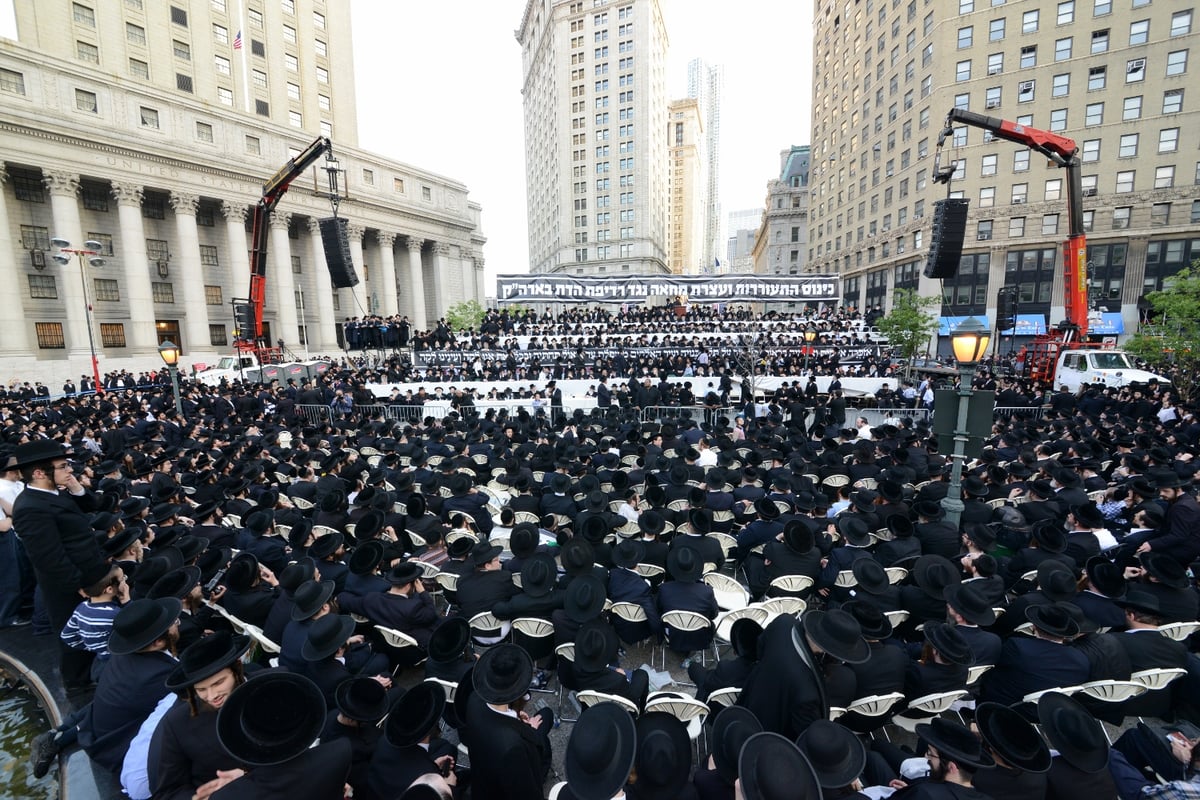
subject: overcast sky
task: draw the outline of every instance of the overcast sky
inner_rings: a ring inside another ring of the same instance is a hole
[[[526,272],[527,260],[520,50],[513,33],[519,24],[526,0],[351,0],[361,147],[463,181],[483,210],[488,295],[494,295],[494,276],[502,272]],[[672,99],[686,96],[687,62],[696,56],[725,68],[725,86],[721,112],[721,197],[723,226],[730,212],[763,206],[767,182],[778,175],[780,150],[809,142],[811,102],[811,0],[662,0],[670,42],[668,85]],[[11,2],[0,1],[0,35],[15,36]]]

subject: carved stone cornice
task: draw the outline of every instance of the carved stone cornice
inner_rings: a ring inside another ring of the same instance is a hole
[[[432,248],[433,252],[437,255],[444,256],[449,255],[450,249],[450,244],[441,241],[433,243]]]
[[[137,183],[113,181],[110,187],[110,194],[118,205],[140,209],[144,198],[144,186]]]
[[[307,228],[311,235],[316,236],[320,236],[320,225],[318,219],[313,217],[307,217]]]
[[[386,231],[380,231],[378,234],[379,243],[381,248],[387,250],[391,250],[395,243],[397,236],[395,233]]]
[[[182,192],[171,192],[169,198],[169,202],[176,215],[182,215],[195,216],[198,209],[199,199],[198,195]]]
[[[52,196],[77,197],[81,186],[80,175],[59,171],[43,170],[43,182],[47,190]]]
[[[282,230],[286,232],[290,229],[292,218],[292,214],[289,212],[278,210],[271,211],[270,224],[272,229],[278,230]]]
[[[351,242],[356,241],[361,243],[366,231],[366,227],[362,224],[350,222],[346,227],[348,238]]]
[[[423,247],[425,243],[423,239],[412,236],[408,236],[406,242],[406,246],[409,251],[415,251],[419,253]]]
[[[244,224],[248,216],[249,208],[246,204],[233,201],[222,201],[220,208],[222,214],[227,221],[241,222]]]

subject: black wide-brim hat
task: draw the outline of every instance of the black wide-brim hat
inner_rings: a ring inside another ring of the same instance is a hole
[[[428,734],[437,723],[443,712],[446,700],[445,692],[437,683],[423,682],[411,688],[401,696],[392,707],[384,727],[384,736],[393,747],[401,748],[416,744]]]
[[[397,586],[402,586],[411,583],[420,578],[423,574],[423,570],[417,563],[409,561],[402,561],[384,573],[384,577],[390,585]]]
[[[871,600],[857,599],[843,604],[841,608],[852,615],[859,624],[863,638],[870,640],[881,641],[892,636],[894,629],[890,620]],[[864,562],[869,559],[859,559]]]
[[[326,614],[309,626],[307,638],[301,649],[301,655],[307,661],[315,662],[331,657],[344,645],[353,633],[356,623],[349,615]]]
[[[388,701],[387,690],[372,676],[357,676],[345,680],[336,687],[335,694],[335,702],[338,709],[346,718],[363,723],[373,723],[382,718],[388,711]]]
[[[703,574],[704,565],[703,558],[697,549],[685,544],[679,544],[669,549],[667,561],[667,571],[673,580],[681,582],[694,582],[699,580]]]
[[[1112,600],[1114,604],[1121,608],[1161,617],[1162,613],[1161,605],[1157,596],[1148,592],[1132,588],[1124,597]]]
[[[744,744],[738,758],[738,777],[740,781],[744,800],[819,800],[822,796],[820,785],[813,767],[799,748],[792,742],[774,732],[762,732],[752,736]]]
[[[529,596],[537,598],[545,596],[551,592],[557,579],[557,569],[553,558],[545,553],[536,553],[523,562],[520,572],[522,583],[522,591]]]
[[[737,656],[750,661],[757,661],[758,649],[758,644],[763,632],[763,627],[756,621],[746,616],[735,621],[731,626],[729,636],[732,647]]]
[[[565,755],[565,771],[570,793],[580,800],[609,800],[625,785],[635,761],[637,749],[637,730],[633,717],[618,705],[611,703],[599,703],[585,709],[574,726]],[[690,743],[687,748],[690,763]]]
[[[777,519],[781,513],[775,502],[767,497],[762,497],[754,502],[754,507],[756,512],[761,519],[768,521]]]
[[[929,621],[924,625],[923,634],[931,646],[942,656],[944,660],[953,664],[971,667],[975,661],[974,654],[966,640],[956,627],[946,623]]]
[[[166,679],[165,688],[170,691],[179,691],[215,675],[222,670],[230,667],[244,655],[250,647],[251,639],[247,636],[220,630],[204,636],[191,644],[180,654],[178,663]]]
[[[1039,521],[1032,527],[1031,534],[1039,549],[1056,554],[1064,552],[1067,544],[1066,532],[1059,521],[1054,519]]]
[[[74,451],[56,441],[47,439],[39,439],[16,446],[6,466],[8,470],[18,469],[30,465],[61,458],[69,458],[75,455]]]
[[[854,515],[844,513],[837,518],[836,523],[837,530],[844,538],[847,544],[860,547],[870,544],[871,538],[867,523],[861,518]]]
[[[1072,618],[1068,611],[1058,603],[1027,606],[1025,613],[1026,618],[1038,629],[1051,636],[1067,639],[1071,638],[1079,634],[1079,628]]]
[[[578,537],[573,537],[559,548],[559,556],[561,564],[565,572],[570,575],[585,575],[590,573],[595,562],[593,548],[588,542]]]
[[[292,621],[300,621],[309,619],[318,613],[323,606],[328,603],[336,588],[335,581],[331,580],[318,581],[314,580],[307,580],[296,588],[293,594],[293,605],[291,616]]]
[[[615,566],[626,569],[633,569],[645,557],[645,547],[641,542],[634,539],[623,539],[612,550],[612,559]]]
[[[522,522],[513,527],[509,539],[509,548],[515,558],[527,558],[533,555],[539,544],[540,539],[537,526],[528,522]]]
[[[996,619],[995,610],[981,590],[969,582],[952,584],[944,589],[944,598],[948,604],[970,624],[982,627],[986,627],[995,623]]]
[[[487,650],[478,660],[472,670],[472,683],[474,690],[484,702],[496,705],[506,705],[516,700],[525,694],[532,679],[534,669],[532,660],[525,650],[515,644],[501,644]]]
[[[581,623],[596,618],[603,610],[606,594],[603,583],[596,576],[588,574],[574,577],[567,586],[564,601],[564,610],[569,619]]]
[[[157,599],[167,597],[173,597],[182,601],[199,583],[201,579],[201,570],[195,566],[185,566],[167,573],[152,585],[147,595],[151,599]]]
[[[384,544],[378,540],[370,540],[358,545],[348,559],[348,567],[351,573],[358,575],[366,575],[372,573],[378,566],[384,557],[385,551]]]
[[[1141,564],[1149,576],[1165,586],[1178,589],[1187,588],[1189,584],[1186,568],[1176,559],[1163,553],[1157,553],[1152,550],[1139,556]]]
[[[453,661],[462,657],[471,637],[469,621],[461,617],[449,617],[435,628],[430,637],[427,650],[429,659],[434,662],[444,663]]]
[[[827,611],[809,610],[802,617],[804,628],[809,638],[821,649],[835,659],[849,664],[862,663],[870,658],[870,647],[862,636],[861,627],[850,613],[840,610]]]
[[[716,770],[720,778],[730,786],[737,779],[738,757],[744,744],[749,738],[763,730],[762,725],[754,713],[744,706],[727,706],[718,712],[713,723],[713,738],[712,753]]]
[[[1071,765],[1087,773],[1096,773],[1106,768],[1108,764],[1109,746],[1102,724],[1093,714],[1072,698],[1059,692],[1047,692],[1039,698],[1037,706],[1039,723],[1050,745]]]
[[[1113,562],[1102,556],[1094,556],[1086,562],[1085,570],[1088,579],[1099,593],[1111,599],[1120,598],[1126,593],[1127,586],[1122,570]]]
[[[852,731],[840,724],[825,720],[816,720],[800,734],[795,743],[807,758],[815,773],[820,786],[825,789],[840,789],[849,785],[860,776],[866,764],[866,750],[862,743]]]
[[[859,558],[852,563],[851,570],[857,582],[858,587],[870,594],[877,595],[883,594],[891,585],[885,570],[878,562],[871,558]]]
[[[691,760],[690,741],[685,724],[677,718],[665,712],[653,711],[640,716],[636,721],[637,739],[637,753],[635,761],[637,776],[637,797],[641,800],[672,800],[680,795],[690,776]]]
[[[575,664],[583,671],[600,671],[614,661],[619,647],[619,640],[611,625],[602,619],[597,618],[584,623],[578,630],[575,640]]]
[[[318,537],[308,548],[307,554],[315,559],[320,560],[336,552],[338,548],[342,546],[344,542],[344,535],[340,532],[336,531]]]
[[[384,527],[386,521],[384,512],[376,508],[372,508],[364,513],[358,520],[354,527],[354,536],[357,541],[362,542],[373,540]]]
[[[934,554],[924,554],[915,562],[913,569],[913,578],[916,585],[929,596],[940,600],[944,598],[945,588],[961,581],[960,574],[951,561],[942,555]]]
[[[961,724],[938,717],[929,722],[916,725],[916,733],[946,759],[962,765],[980,768],[992,767],[995,761],[983,748],[982,743],[970,730]]]
[[[113,655],[125,655],[138,652],[166,634],[179,618],[182,608],[181,600],[173,597],[165,597],[157,600],[146,598],[135,600],[124,606],[114,619],[108,642],[109,652]]]
[[[132,545],[139,537],[143,530],[138,527],[131,527],[125,529],[114,536],[102,539],[98,536],[101,552],[107,557],[112,558],[122,553]]]
[[[219,743],[234,760],[251,767],[271,766],[284,763],[305,753],[319,736],[326,720],[326,704],[322,692],[312,680],[299,674],[282,671],[266,671],[236,688],[218,712],[216,730]]]
[[[1034,726],[1017,711],[996,702],[983,702],[977,707],[975,717],[981,737],[994,753],[1010,765],[1025,772],[1044,773],[1050,770],[1052,758],[1048,747]]]

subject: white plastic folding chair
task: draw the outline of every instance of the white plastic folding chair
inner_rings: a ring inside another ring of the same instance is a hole
[[[712,588],[719,608],[725,611],[744,609],[750,602],[749,592],[737,581],[725,574],[710,571],[703,575],[702,581]]]
[[[709,694],[707,704],[711,710],[721,707],[728,707],[736,704],[740,696],[741,689],[737,687],[729,687],[716,690]]]
[[[1104,680],[1081,684],[1079,693],[1105,703],[1115,704],[1124,702],[1147,692],[1148,690],[1146,686],[1135,681]],[[1108,725],[1102,718],[1101,723],[1106,737],[1111,745],[1113,739],[1108,729]]]
[[[652,580],[661,577],[665,575],[665,569],[658,565],[646,563],[638,563],[635,567],[635,571],[642,577],[648,580]]]
[[[839,571],[835,580],[835,586],[843,588],[851,588],[857,585],[857,580],[852,570],[843,570]]]
[[[908,570],[902,567],[889,567],[885,569],[885,573],[887,576],[890,584],[897,584],[904,580],[908,574]]]
[[[695,745],[697,749],[697,760],[699,755],[699,737],[703,730],[704,719],[710,714],[710,709],[707,704],[696,699],[677,695],[673,693],[655,693],[648,697],[645,707],[646,713],[654,711],[667,713],[679,720],[686,726],[689,738]]]
[[[992,669],[994,665],[990,664],[984,664],[982,665],[976,665],[969,667],[966,682],[966,686],[972,686],[977,683],[988,670]]]
[[[884,612],[884,616],[890,621],[893,627],[897,627],[908,619],[910,615],[910,612],[906,610],[895,610]]]
[[[1179,622],[1169,623],[1159,626],[1158,631],[1161,635],[1176,641],[1184,641],[1194,633],[1200,629],[1200,621],[1190,621],[1188,622]]]
[[[415,648],[419,651],[419,643],[411,636],[393,628],[376,625],[375,628],[380,634],[386,644],[391,647],[399,651],[405,651],[411,648]],[[402,658],[401,663],[407,663]]]
[[[473,638],[477,644],[488,646],[498,643],[507,637],[511,629],[511,623],[496,617],[490,612],[482,612],[470,618],[469,623]]]
[[[904,709],[893,715],[892,723],[911,733],[915,733],[916,725],[951,709],[955,703],[968,697],[970,693],[965,690],[955,690],[938,693],[934,693],[915,698],[906,705]]]
[[[812,577],[804,575],[783,575],[770,581],[768,589],[768,595],[780,594],[784,595],[797,596],[810,589],[815,582]]]
[[[662,656],[662,670],[666,671],[666,653],[669,648],[669,642],[671,631],[689,633],[713,628],[713,622],[702,614],[695,612],[683,610],[673,610],[663,613],[662,620],[666,633],[666,638],[661,646]],[[706,664],[706,656],[707,648],[701,650],[702,664]]]
[[[846,707],[845,714],[873,720],[872,724],[865,726],[870,730],[862,731],[869,733],[885,725],[887,720],[883,718],[892,714],[896,706],[904,701],[904,695],[898,692],[868,696],[855,700]]]
[[[1153,691],[1165,688],[1173,681],[1187,674],[1187,670],[1182,668],[1171,668],[1169,669],[1153,669],[1134,672],[1131,676],[1130,680],[1145,686],[1148,690]]]
[[[581,709],[585,710],[590,707],[602,703],[614,703],[636,717],[639,712],[637,705],[626,698],[620,696],[592,690],[582,690],[576,693],[576,697],[580,705]]]
[[[750,606],[749,608],[758,608],[766,612],[766,619],[760,624],[765,628],[776,617],[782,615],[796,616],[804,612],[807,608],[807,602],[801,598],[786,596],[772,598]]]
[[[1027,694],[1022,698],[1022,702],[1031,703],[1036,704],[1043,695],[1053,692],[1069,696],[1074,694],[1080,691],[1081,687],[1077,685],[1073,686],[1053,687],[1037,691]]]
[[[716,636],[716,641],[720,644],[729,644],[731,631],[734,623],[740,619],[751,619],[761,626],[765,627],[769,612],[758,605],[751,605],[744,608],[731,610],[718,615],[714,621]]]

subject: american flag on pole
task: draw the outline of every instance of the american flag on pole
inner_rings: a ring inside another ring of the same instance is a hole
[[[233,48],[236,50],[242,49],[243,45],[242,33],[240,29],[235,36]]]

